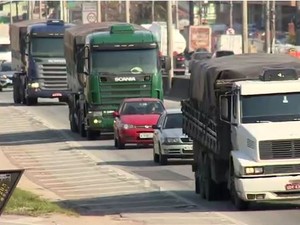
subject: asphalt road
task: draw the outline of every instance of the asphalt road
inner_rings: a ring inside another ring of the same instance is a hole
[[[289,202],[256,204],[252,205],[251,210],[244,212],[239,212],[234,209],[230,202],[207,202],[200,199],[194,192],[193,174],[191,170],[191,166],[189,161],[172,161],[170,165],[164,166],[154,165],[152,158],[152,148],[144,149],[132,146],[124,150],[116,150],[113,146],[112,136],[108,135],[96,141],[88,141],[79,137],[79,135],[69,132],[68,113],[68,109],[66,105],[59,103],[55,100],[41,99],[39,105],[31,107],[24,106],[29,113],[34,115],[59,130],[62,130],[72,137],[77,140],[79,145],[85,150],[92,154],[94,159],[99,160],[99,164],[103,164],[103,160],[106,164],[115,166],[131,173],[151,179],[153,183],[165,190],[172,190],[175,194],[203,207],[210,211],[215,211],[242,223],[252,225],[252,224],[261,225],[298,225],[300,220],[300,216],[299,212],[300,202]],[[8,91],[0,93],[0,103],[12,103],[12,93]],[[179,107],[179,102],[165,100],[167,108],[174,108]]]

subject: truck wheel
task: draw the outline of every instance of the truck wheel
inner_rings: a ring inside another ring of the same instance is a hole
[[[37,98],[27,97],[26,98],[26,104],[27,106],[36,105],[38,101],[38,99]]]
[[[19,104],[23,101],[21,101],[21,97],[19,92],[20,91],[16,89],[14,85],[13,90],[13,99],[15,104]]]
[[[250,203],[241,199],[240,198],[237,193],[235,186],[234,177],[234,175],[231,175],[230,180],[230,192],[231,200],[233,204],[236,208],[237,209],[241,211],[247,210],[249,207],[249,205]]]
[[[100,132],[98,131],[87,130],[86,133],[87,139],[90,140],[95,140],[100,136]]]
[[[217,199],[218,194],[215,182],[211,179],[211,173],[210,164],[208,156],[206,156],[204,162],[204,166],[203,170],[204,174],[203,180],[204,186],[205,196],[208,201],[213,201]]]
[[[200,186],[200,178],[198,174],[198,171],[196,171],[195,174],[195,192],[196,194],[200,194],[201,187]]]
[[[1,86],[0,88],[0,92],[4,91],[3,90]]]
[[[79,127],[79,132],[81,137],[86,137],[87,135],[87,133],[85,129],[85,125],[82,120],[80,113],[79,114],[79,123],[78,121]]]
[[[70,124],[70,128],[72,132],[77,133],[78,131],[78,126],[77,126],[75,118],[73,112],[70,112],[70,119],[69,117]]]

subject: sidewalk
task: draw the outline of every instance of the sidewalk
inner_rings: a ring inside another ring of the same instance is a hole
[[[49,215],[42,217],[35,217],[12,215],[7,215],[3,214],[0,217],[0,224],[3,225],[71,225],[101,225],[140,225],[144,223],[135,222],[125,218],[121,218],[119,215],[111,216],[69,216],[60,214],[56,215]],[[55,201],[60,199],[60,197],[35,183],[34,183],[26,177],[26,169],[18,185],[19,188],[32,192],[38,195],[43,198]],[[10,162],[3,152],[6,147],[0,146],[0,170],[16,169],[17,167]],[[4,118],[3,114],[8,113],[13,113],[14,110],[11,108],[6,108],[2,107],[0,111],[0,117]]]

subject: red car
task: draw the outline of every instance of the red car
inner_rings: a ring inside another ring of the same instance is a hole
[[[152,126],[156,124],[160,116],[165,110],[165,108],[161,100],[154,98],[132,98],[128,99],[124,99],[120,106],[119,111],[114,112],[113,114],[115,118],[114,129],[114,133],[115,147],[120,149],[124,149],[126,144],[153,144],[153,130]]]

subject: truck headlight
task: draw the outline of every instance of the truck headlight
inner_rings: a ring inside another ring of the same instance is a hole
[[[169,144],[176,143],[180,143],[180,138],[165,138],[164,141],[164,143]]]
[[[100,117],[104,114],[102,112],[98,111],[89,111],[88,114],[89,116],[96,117]]]
[[[122,128],[128,130],[126,129],[131,129],[135,128],[135,126],[131,124],[122,124]]]
[[[39,83],[35,82],[34,83],[30,83],[29,86],[32,88],[39,88]]]
[[[264,168],[262,167],[245,167],[244,170],[244,174],[247,175],[252,175],[263,174],[264,172]]]

